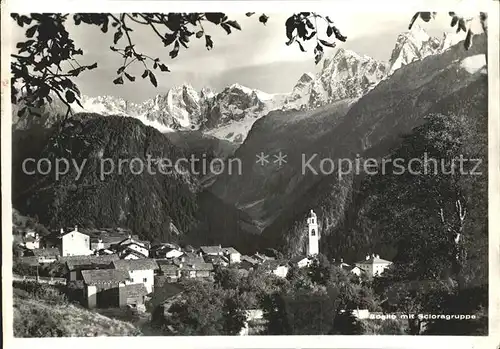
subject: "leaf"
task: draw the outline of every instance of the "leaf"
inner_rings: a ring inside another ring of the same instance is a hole
[[[424,22],[429,22],[431,20],[432,16],[431,17],[431,12],[420,12],[420,16]]]
[[[239,25],[237,21],[227,21],[226,23],[230,25],[232,27],[238,30],[241,30],[241,26]]]
[[[324,52],[322,51],[318,51],[315,56],[315,64],[318,64],[321,60],[323,56]]]
[[[333,21],[328,17],[330,16],[327,16],[325,17],[327,21],[331,24],[333,24]]]
[[[411,18],[408,28],[410,31],[412,27],[417,18],[419,17],[420,13],[418,12],[416,13],[415,13],[413,17]]]
[[[115,32],[114,37],[114,44],[118,44],[117,43],[122,36],[123,36],[123,32],[120,30],[119,30]]]
[[[267,22],[269,18],[269,17],[264,14],[262,14],[259,18],[259,22],[263,23],[265,25]]]
[[[248,18],[249,17],[255,14],[255,12],[248,12],[245,14]]]
[[[228,24],[224,23],[221,23],[221,27],[225,30],[228,35],[231,33],[231,28]]]
[[[225,16],[225,14],[223,13],[206,13],[205,16],[206,19],[211,22],[215,24],[220,24]]]
[[[176,35],[167,33],[165,36],[164,41],[163,39],[164,46],[167,46],[171,44],[176,39]]]
[[[149,76],[150,80],[154,87],[157,87],[157,81],[155,76],[150,70],[149,72]]]
[[[464,48],[467,50],[469,50],[472,45],[473,34],[470,28],[469,29],[467,32],[466,38],[464,42]]]
[[[196,38],[201,38],[203,36],[204,32],[200,30],[200,32],[199,30],[196,34]]]
[[[453,16],[452,20],[451,21],[450,26],[453,27],[458,23],[459,18],[457,16]]]
[[[299,47],[302,52],[306,52],[306,51],[303,46],[298,40],[297,43]]]
[[[291,40],[293,36],[293,33],[296,27],[296,25],[295,16],[292,16],[288,18],[285,23],[286,30],[286,34],[287,38]]]
[[[172,59],[176,57],[177,57],[179,50],[180,44],[179,46],[179,41],[176,41],[174,47],[174,48],[169,54]]]
[[[287,40],[286,45],[289,46],[295,41],[295,37],[292,37],[288,42]]]
[[[164,64],[159,64],[159,67],[161,71],[166,72],[164,71],[168,72],[170,71],[166,65]]]
[[[119,84],[123,84],[123,78],[120,76],[114,80],[113,79],[113,83],[118,85]]]
[[[126,72],[124,72],[125,75],[129,81],[133,82],[135,81],[135,77],[131,75]]]
[[[74,102],[75,100],[75,95],[72,90],[67,90],[65,94],[66,101],[70,104]]]
[[[325,46],[333,48],[336,46],[335,43],[331,43],[325,40],[319,39],[319,40],[321,43],[322,44]]]
[[[30,38],[33,37],[38,28],[38,25],[35,25],[26,30],[26,37]]]
[[[86,67],[90,70],[94,70],[93,69],[97,68],[98,64],[97,66],[97,62],[93,64]]]
[[[467,31],[466,24],[465,25],[465,20],[462,18],[461,18],[458,23],[458,27],[457,32],[459,32],[461,30],[465,32]]]
[[[206,44],[206,48],[209,50],[213,48],[213,42],[210,35],[205,35]]]
[[[328,37],[332,37],[331,36],[333,33],[333,28],[330,26],[329,25],[326,32]]]
[[[118,76],[120,74],[125,70],[125,66],[123,66],[119,67],[119,69],[117,71]]]
[[[145,70],[141,76],[142,78],[146,78],[148,76],[149,72],[149,70]]]

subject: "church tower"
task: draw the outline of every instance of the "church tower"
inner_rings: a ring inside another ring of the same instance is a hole
[[[312,209],[309,216],[307,220],[308,228],[308,237],[307,256],[316,256],[319,252],[319,232],[318,227],[317,216]]]

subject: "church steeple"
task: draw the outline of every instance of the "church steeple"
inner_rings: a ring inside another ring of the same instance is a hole
[[[308,237],[307,256],[316,256],[319,252],[319,232],[318,227],[317,216],[311,208],[309,216],[307,220],[308,228]]]

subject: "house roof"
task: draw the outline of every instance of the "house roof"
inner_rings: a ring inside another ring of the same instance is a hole
[[[106,267],[111,265],[112,261],[119,259],[116,255],[104,255],[100,256],[87,256],[90,258],[71,259],[65,262],[69,270],[80,269],[78,268],[87,267],[95,268],[102,267]],[[109,257],[114,256],[113,259]]]
[[[110,269],[100,269],[98,270],[83,270],[82,274],[84,282],[89,285],[97,284],[110,283],[115,283],[124,282],[129,279],[128,272],[124,270]]]
[[[127,296],[130,297],[142,297],[148,294],[149,293],[143,283],[138,283],[140,284],[135,284],[127,285],[124,287],[124,291]]]
[[[201,263],[205,262],[203,257],[197,254],[192,252],[188,252],[181,256],[175,259],[174,258],[174,263],[178,264],[183,263]]]
[[[136,244],[145,248],[147,248],[148,243],[150,242],[142,241],[138,240],[140,239],[135,239],[132,237],[128,237],[124,239],[123,239],[116,244],[121,245]]]
[[[176,274],[179,269],[180,268],[176,265],[170,264],[163,264],[161,265],[160,266],[160,270],[165,274]]]
[[[375,256],[371,255],[369,259],[361,260],[363,261],[356,262],[356,264],[390,264],[393,262],[383,259],[379,258],[379,256]]]
[[[224,253],[235,254],[240,254],[235,248],[231,247],[227,247],[222,249]]]
[[[60,252],[58,248],[47,248],[45,249],[36,249],[32,250],[33,254],[38,257],[47,257],[60,256]]]
[[[274,260],[267,260],[262,263],[262,264],[266,269],[270,270],[274,270],[280,266],[280,263],[278,261]]]
[[[253,265],[260,263],[257,260],[251,257],[246,255],[242,255],[240,259],[242,260],[240,261],[245,261],[251,264],[255,264]]]
[[[62,233],[61,232],[59,236],[61,237],[65,236],[69,234],[73,234],[75,233],[83,235],[90,236],[82,232],[75,229],[73,229],[73,230]]]
[[[124,249],[123,253],[121,255],[122,258],[126,258],[126,256],[130,255],[134,255],[140,258],[140,259],[144,259],[148,257],[145,255],[135,250],[131,249]]]
[[[218,254],[223,252],[223,250],[221,246],[219,245],[217,246],[201,246],[200,249],[204,254]]]
[[[178,267],[182,270],[186,270],[203,271],[213,271],[214,269],[214,267],[212,263],[207,263],[203,262],[201,263],[183,263]]]
[[[290,261],[290,262],[295,264],[300,262],[301,261],[305,259],[308,259],[308,257],[299,255],[300,256],[293,257]]]
[[[155,270],[159,268],[159,267],[155,260],[148,258],[132,260],[119,260],[113,261],[113,265],[116,269],[129,271],[132,270]]]
[[[229,263],[229,261],[226,257],[218,255],[207,255],[204,257],[204,261],[207,263]]]
[[[91,236],[90,240],[92,244],[93,243],[98,243],[100,239],[101,241],[102,239],[102,243],[109,243],[113,244],[114,243],[118,243],[121,241],[123,241],[123,236],[115,236],[107,235],[101,234],[103,235],[95,236]]]
[[[116,254],[112,254],[110,255],[103,255],[97,256],[93,255],[83,256],[71,256],[59,257],[59,261],[63,263],[71,262],[75,264],[81,263],[83,264],[88,263],[94,261],[101,263],[107,262],[111,262],[119,259],[119,258]]]

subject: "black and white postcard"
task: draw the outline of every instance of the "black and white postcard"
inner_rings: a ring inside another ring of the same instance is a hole
[[[232,2],[105,1],[98,3],[35,4],[2,2],[2,179],[4,335],[13,347],[59,345],[57,339],[39,343],[41,337],[101,337],[59,342],[67,345],[163,345],[167,347],[396,347],[438,345],[492,347],[499,346],[499,226],[498,2],[450,2],[449,7],[426,11],[410,4],[284,1]]]

